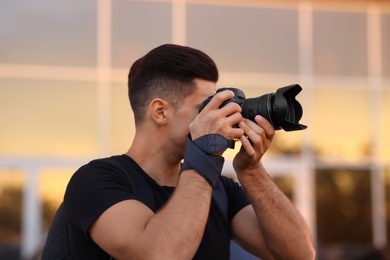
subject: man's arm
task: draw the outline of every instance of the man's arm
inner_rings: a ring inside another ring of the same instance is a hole
[[[275,132],[272,127],[264,118],[256,117],[257,124],[248,120],[239,125],[245,131],[246,137],[241,138],[242,144],[241,150],[234,159],[234,167],[240,182],[252,205],[244,208],[235,216],[232,222],[233,235],[237,242],[249,251],[264,259],[315,259],[315,253],[308,228],[302,216],[285,195],[276,186],[262,165],[260,160],[263,155],[270,145]]]
[[[116,259],[190,259],[195,255],[203,235],[209,211],[211,196],[211,187],[202,176],[192,170],[182,171],[177,187],[173,195],[165,206],[160,211],[155,214],[143,204],[135,200],[127,200],[116,204],[106,210],[93,224],[89,230],[90,237],[105,251]]]
[[[252,204],[241,210],[234,218],[232,222],[233,234],[237,241],[241,245],[250,252],[264,259],[315,259],[315,253],[311,241],[310,234],[304,219],[289,200],[276,186],[265,171],[252,178],[248,177],[240,178],[241,183]]]
[[[203,162],[198,163],[200,147],[196,147],[196,139],[208,134],[219,134],[228,139],[232,139],[243,134],[243,130],[231,127],[242,120],[241,108],[238,104],[230,103],[219,110],[221,103],[235,95],[230,91],[224,91],[216,94],[213,98],[191,123],[189,128],[192,139],[190,146],[186,146],[183,166],[187,165],[180,175],[178,183],[172,196],[163,208],[155,214],[143,204],[134,200],[129,200],[118,203],[109,208],[94,222],[89,231],[91,238],[105,251],[117,259],[192,259],[200,244],[207,221],[211,202],[212,184],[213,177],[221,175],[222,165],[217,157],[219,153],[213,155],[203,154],[210,159],[203,157]],[[199,172],[194,171],[191,167],[196,168]],[[206,168],[207,172],[201,172]],[[210,165],[215,167],[204,167]]]

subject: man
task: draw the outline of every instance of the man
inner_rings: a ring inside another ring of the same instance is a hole
[[[260,116],[255,116],[255,122],[242,117],[240,106],[232,101],[222,106],[223,102],[232,98],[234,93],[230,91],[215,92],[218,78],[218,70],[212,59],[201,51],[189,47],[167,44],[154,49],[134,63],[130,71],[128,85],[130,102],[135,117],[136,133],[130,148],[126,154],[93,161],[78,170],[68,184],[60,217],[56,216],[48,239],[55,237],[54,233],[65,226],[66,259],[229,259],[229,244],[231,238],[249,252],[263,259],[315,259],[315,254],[307,226],[301,215],[273,182],[262,165],[261,159],[271,144],[275,131],[270,123]],[[220,174],[224,160],[221,155],[229,147],[230,140],[240,140],[242,147],[232,162],[241,186]],[[47,259],[53,246],[48,242],[45,250]],[[202,103],[211,96],[214,96],[203,108]]]

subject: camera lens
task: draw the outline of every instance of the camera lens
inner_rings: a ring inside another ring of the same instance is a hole
[[[218,92],[226,90],[230,90],[236,93],[234,97],[222,103],[221,108],[230,102],[234,102],[240,105],[242,109],[242,114],[244,118],[247,118],[253,121],[256,115],[260,115],[267,119],[273,126],[277,130],[283,129],[287,131],[305,130],[307,126],[298,123],[301,118],[303,111],[301,105],[295,98],[296,96],[302,89],[300,85],[295,84],[277,89],[276,93],[271,93],[263,95],[259,97],[251,98],[246,99],[244,92],[242,90],[235,88],[221,88],[216,91]],[[207,105],[212,98],[212,96],[203,102],[201,110]]]
[[[246,99],[241,104],[243,117],[253,120],[256,115],[260,115],[267,119],[272,124],[276,130],[283,129],[287,131],[303,130],[308,127],[299,123],[300,118],[301,120],[303,110],[299,102],[295,99],[296,95],[302,90],[301,85],[295,84],[281,88],[280,88],[274,93],[270,93],[259,97]]]

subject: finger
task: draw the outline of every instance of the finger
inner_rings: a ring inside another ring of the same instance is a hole
[[[239,123],[240,128],[244,130],[245,135],[248,139],[248,140],[252,142],[252,146],[253,144],[261,141],[260,138],[266,138],[265,133],[265,131],[258,125],[254,122],[248,119],[245,119]]]
[[[237,125],[242,121],[242,115],[239,113],[235,113],[231,115],[226,117],[221,121],[220,120],[221,126],[220,124],[219,129],[221,129],[221,134],[226,137],[226,138],[231,140],[240,138],[244,134],[244,130],[238,127],[234,127]]]
[[[241,114],[242,113],[237,112],[235,113],[230,115],[226,117],[226,122],[231,126],[238,125],[242,120],[243,122],[243,118]],[[242,134],[244,134],[243,132]]]
[[[240,105],[234,102],[230,102],[228,103],[220,109],[225,116],[229,116],[236,113],[241,113],[242,111],[242,109]],[[238,124],[241,120],[242,122],[242,115],[240,114],[241,115],[240,119],[235,123]]]
[[[256,123],[263,129],[268,140],[272,140],[275,134],[275,130],[273,126],[272,126],[270,122],[263,117],[259,115],[258,114],[255,118]]]
[[[217,109],[221,106],[223,102],[234,97],[234,92],[229,90],[226,90],[219,92],[213,96],[209,103],[206,105],[204,109],[210,109],[212,110]]]
[[[240,138],[241,143],[243,148],[249,156],[252,156],[255,152],[255,151],[251,143],[248,138],[244,135],[243,134]]]

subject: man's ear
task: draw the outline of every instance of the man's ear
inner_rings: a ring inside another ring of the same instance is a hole
[[[167,101],[160,98],[156,98],[152,100],[149,106],[149,111],[153,120],[157,123],[157,124],[162,125],[166,124],[167,120],[167,113],[168,113],[167,109],[169,108],[169,104]]]

